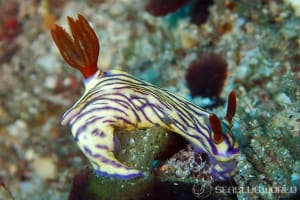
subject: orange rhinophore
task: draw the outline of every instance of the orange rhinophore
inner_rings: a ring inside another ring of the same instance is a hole
[[[215,143],[218,144],[224,141],[224,139],[222,133],[221,121],[220,120],[215,114],[210,114],[209,116],[209,120],[211,127],[211,128],[213,131],[213,136],[212,138]]]
[[[224,139],[222,134],[222,130],[221,121],[215,114],[210,114],[209,119],[210,124],[213,131],[213,138],[212,136],[213,141],[217,144],[221,143]],[[232,120],[236,112],[236,104],[237,106],[236,100],[236,96],[234,91],[231,91],[228,97],[227,113],[224,119],[226,120],[228,124],[227,124],[231,129],[232,125]]]
[[[87,21],[82,15],[78,14],[78,19],[76,20],[70,17],[67,18],[71,31],[71,35],[66,32],[62,27],[56,24],[54,28],[51,31],[52,37],[65,61],[72,67],[78,69],[82,73],[85,78],[92,76],[98,70],[97,65],[98,56],[100,48],[99,42],[96,34]]]
[[[226,114],[225,118],[227,122],[228,122],[230,127],[232,127],[232,120],[236,112],[236,104],[237,106],[236,100],[236,96],[234,91],[231,91],[228,97],[227,113]]]

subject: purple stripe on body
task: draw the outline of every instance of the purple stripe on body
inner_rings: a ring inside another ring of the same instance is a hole
[[[91,149],[86,146],[84,146],[84,151],[89,154],[89,155],[94,156],[91,150]]]
[[[117,168],[123,167],[122,166],[122,164],[115,162],[117,161],[111,160],[100,154],[94,154],[90,148],[86,146],[83,147],[83,148],[85,152],[89,155],[94,158],[100,159],[101,161],[102,162],[106,164],[111,165]]]
[[[186,120],[181,114],[180,112],[176,112],[177,115],[180,119],[185,125],[187,127],[193,128],[195,127],[191,127]]]
[[[240,149],[239,148],[235,148],[229,149],[226,153],[226,157],[224,154],[220,154],[217,150],[217,149],[214,148],[213,153],[216,157],[217,156],[229,158],[233,156],[234,156],[240,152]]]
[[[130,125],[134,127],[136,127],[136,124],[135,124],[128,120],[120,116],[114,116],[112,117],[118,120],[121,120],[125,123]]]
[[[116,124],[116,120],[110,119],[105,119],[107,120],[103,120],[102,123],[111,124]]]
[[[61,121],[64,121],[67,116],[77,108],[75,107],[70,108],[68,111],[65,112],[61,119]],[[80,109],[80,110],[76,112],[77,113],[73,115],[67,122],[68,123],[70,123],[74,117],[75,118],[78,114],[79,116],[79,112],[80,113],[82,109]]]
[[[206,116],[207,114],[207,112],[203,109],[182,98],[180,98],[177,96],[167,91],[166,90],[167,96],[169,96],[174,102],[175,100],[175,99],[182,104],[184,104],[181,106],[189,108],[189,110],[191,110],[196,113],[197,116]],[[198,109],[201,112],[197,112]]]
[[[121,168],[122,166],[122,164],[120,163],[118,163],[112,160],[104,158],[103,156],[101,160],[101,161],[106,164],[108,164],[112,165],[117,168]]]
[[[202,128],[201,124],[196,124],[198,125],[200,125],[195,127],[197,128],[193,129],[198,133],[203,137],[204,137],[205,140],[210,141],[211,140],[209,134],[208,135],[208,137],[204,132],[208,133],[207,132],[208,131],[204,128],[203,127],[204,131],[200,129],[201,128]],[[198,127],[200,126],[200,128]]]
[[[81,133],[82,132],[87,128],[87,125],[84,125],[80,127],[76,130],[75,137],[74,138],[77,143],[79,136]]]
[[[128,105],[130,106],[131,110],[134,114],[136,118],[136,119],[139,123],[141,120],[137,112],[135,104],[134,104],[130,98],[121,93],[115,93],[113,94],[121,96],[125,98],[126,98],[127,102],[128,100]]]
[[[210,134],[211,130],[209,126],[209,125],[204,123],[204,124],[200,122],[197,120],[198,124],[197,122],[197,131],[198,129],[201,133],[205,132],[208,133],[208,135],[202,134],[208,139],[210,139],[210,135],[209,132]]]
[[[179,100],[178,101],[174,101],[174,99],[172,99],[172,96],[167,96],[168,99],[166,100],[171,104],[173,109],[170,109],[175,112],[175,111],[180,113],[185,117],[183,118],[191,119],[192,117],[192,116],[188,110],[187,111],[185,103]]]
[[[197,140],[202,146],[198,147],[201,149],[205,150],[207,152],[206,144],[205,146],[203,142],[202,140],[203,140],[202,138],[198,136],[193,134],[189,134],[189,132],[185,130],[184,130],[179,126],[176,124],[181,124],[181,126],[185,127],[182,125],[182,124],[176,120],[174,118],[173,122],[173,126],[174,125],[179,129],[186,135],[191,137]],[[203,135],[202,133],[201,135]]]
[[[139,102],[139,103],[143,105],[144,103],[148,101],[148,99],[142,96],[142,97],[137,95],[134,93],[132,94],[130,94],[130,101],[132,102],[136,109],[138,109],[140,108],[136,105],[135,104],[133,101],[135,100]]]
[[[174,109],[174,107],[171,103],[169,106],[169,101],[166,99],[165,101],[160,98],[157,94],[153,93],[154,92],[150,90],[149,92],[148,89],[146,94],[140,91],[136,92],[135,90],[135,93],[130,95],[130,98],[133,100],[137,100],[142,104],[143,104],[145,103],[139,100],[144,100],[146,102],[150,102],[147,100],[149,99],[145,97],[141,97],[141,96],[150,95],[153,97],[165,107],[170,110],[172,110],[172,106]],[[137,96],[136,93],[137,93],[142,93],[140,97],[138,94]]]
[[[132,106],[133,104],[134,106],[135,107],[137,111],[141,112],[145,119],[152,124],[154,124],[154,122],[152,122],[152,119],[151,121],[145,113],[144,110],[137,106],[132,102],[132,99],[136,99],[135,98],[131,98]],[[140,102],[143,104],[144,104],[144,102]],[[138,100],[141,99],[140,97]],[[145,99],[146,101],[148,100],[146,99]],[[144,99],[143,97],[142,99]]]
[[[202,153],[204,152],[209,153],[210,153],[207,148],[205,144],[203,143],[202,139],[197,139],[197,142],[201,144],[199,145],[198,143],[197,145],[195,144],[192,146],[194,147],[196,152],[198,152],[198,151]]]
[[[127,105],[128,105],[128,110],[130,107],[130,111],[132,111],[133,112],[135,116],[137,121],[139,122],[141,121],[139,115],[137,114],[135,105],[133,103],[130,98],[129,98],[125,95],[121,93],[117,92],[114,93],[112,93],[108,95],[118,96],[122,98],[127,99],[125,100],[127,101],[118,99],[118,101],[122,102]]]
[[[174,122],[173,122],[175,126],[181,130],[181,131],[190,136],[197,139],[198,140],[202,143],[200,138],[199,137],[195,135],[191,135],[187,133],[187,127],[182,124],[179,122],[175,120]],[[155,104],[147,103],[142,103],[144,104],[140,107],[140,111],[143,112],[144,116],[147,117],[144,112],[144,108],[148,106],[150,106],[154,112],[155,112],[158,117],[159,117],[159,116],[156,111],[156,110],[152,108],[154,107],[158,109]],[[147,99],[136,96],[132,97],[135,99],[142,99],[146,101],[148,101]],[[181,126],[180,128],[177,124],[180,124]],[[162,121],[163,121],[162,117],[161,120]],[[153,124],[152,120],[151,123]],[[204,146],[203,143],[202,145]]]
[[[74,109],[72,108],[68,110],[63,114],[62,118],[61,116],[61,121],[64,121],[67,115],[69,115],[69,113]],[[68,124],[70,122],[68,119]]]
[[[106,136],[106,135],[103,131],[99,131],[98,127],[97,129],[96,127],[91,133],[93,134],[91,135],[98,136],[102,137],[102,138]]]
[[[106,104],[106,105],[110,103],[111,102],[117,102],[118,104],[126,109],[129,109],[128,102],[126,102],[126,101],[115,98],[109,98],[104,96],[109,96],[114,94],[112,93],[108,93],[110,94],[105,94],[100,96],[96,98],[94,98],[90,101],[87,103],[95,105]],[[103,101],[105,102],[102,102]]]
[[[102,149],[109,150],[109,147],[105,145],[98,144],[94,146],[97,147],[95,148]]]
[[[195,105],[190,102],[186,101],[185,104],[187,108],[190,112],[193,112],[193,114],[199,117],[206,117],[210,114],[209,113],[200,107]]]
[[[192,144],[192,145],[194,152],[201,153],[203,153],[207,151],[208,150],[203,150],[203,148],[201,148],[194,144]]]
[[[239,153],[240,151],[240,149],[238,148],[232,148],[234,149],[230,150],[230,153],[233,155],[235,155]]]
[[[125,83],[132,83],[137,84],[142,86],[145,85],[149,85],[149,83],[146,83],[146,82],[136,78],[136,77],[133,76],[129,74],[121,73],[115,74],[117,73],[111,73],[109,77],[109,80],[119,80]],[[124,81],[123,77],[127,78]],[[134,81],[129,81],[132,80]]]
[[[223,136],[225,142],[228,147],[229,147],[230,149],[233,144],[232,145],[230,141],[229,140],[230,135],[229,137],[227,134]]]
[[[214,155],[218,155],[218,151],[212,140],[208,140],[209,144],[210,144],[211,150],[213,154]]]
[[[141,85],[147,85],[149,84],[145,84],[147,83],[143,81],[138,79],[131,75],[127,74],[123,74],[119,73],[120,74],[111,73],[111,75],[110,76],[106,76],[108,77],[102,81],[103,83],[106,82],[112,81],[114,83],[118,81],[120,81],[122,83],[127,83],[125,84],[131,83]],[[125,81],[124,79],[123,77],[125,77]],[[129,81],[132,80],[134,81]]]
[[[195,139],[200,143],[201,143],[202,147],[200,147],[198,148],[205,149],[207,149],[203,147],[206,147],[202,141],[203,140],[202,138],[198,136],[193,134],[189,134],[187,130],[183,130],[182,128],[185,128],[182,124],[175,119],[174,119],[172,124],[177,127],[177,128],[181,130],[181,132],[182,132],[186,135],[191,137]],[[180,124],[181,126],[178,125]],[[202,133],[201,135],[203,135]]]
[[[122,113],[126,116],[128,116],[128,114],[122,110],[115,107],[107,106],[102,107],[98,108],[98,107],[90,109],[86,111],[84,111],[81,113],[80,114],[75,120],[73,123],[73,124],[80,120],[80,119],[86,115],[93,113],[91,112],[100,111],[104,111],[111,110]]]
[[[154,122],[148,118],[149,117],[145,114],[144,110],[139,110],[142,114],[146,120],[152,124],[154,124]]]
[[[149,105],[152,110],[159,119],[161,121],[158,123],[153,123],[153,125],[155,125],[157,127],[161,126],[161,123],[163,123],[167,126],[170,127],[170,124],[174,121],[168,117],[170,116],[167,116],[163,109],[158,105],[157,105],[150,103],[146,104]],[[160,116],[158,112],[159,112],[164,116]]]
[[[134,178],[143,176],[143,173],[142,172],[127,174],[128,175],[114,174],[110,174],[106,172],[104,172],[100,170],[96,170],[93,172],[97,175],[95,176],[105,176],[119,179],[123,180],[127,180],[132,179]]]
[[[183,125],[182,126],[181,122],[177,121],[179,120],[173,119],[173,125],[177,127],[177,128],[181,130],[181,132],[186,133],[187,132],[187,128]]]
[[[78,141],[78,136],[79,138],[80,133],[86,129],[88,125],[95,123],[96,121],[105,118],[101,116],[102,117],[97,117],[93,116],[89,119],[85,121],[87,122],[85,123],[76,130],[75,136],[75,140]]]
[[[214,179],[218,179],[222,180],[223,179],[227,179],[231,177],[236,171],[236,162],[224,163],[218,162],[218,163],[222,169],[222,171],[219,171],[215,170],[214,165],[211,169],[211,173]]]
[[[206,145],[203,143],[203,138],[199,137],[198,135],[192,134],[191,134],[187,131],[182,131],[184,134],[197,140],[198,144],[199,142],[201,146],[197,146],[195,143],[194,146],[200,149],[205,150],[205,152],[208,152],[207,149]],[[200,132],[202,131],[197,130],[198,133],[202,136],[204,136],[204,141],[206,138],[206,136],[202,133]],[[175,125],[174,122],[173,124]],[[209,140],[208,142],[210,142]]]

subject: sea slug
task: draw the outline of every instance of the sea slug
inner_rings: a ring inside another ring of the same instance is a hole
[[[137,129],[159,126],[178,134],[185,138],[194,147],[195,151],[205,152],[210,156],[211,174],[215,180],[224,180],[234,175],[236,167],[236,158],[239,153],[239,147],[231,132],[232,122],[236,109],[236,99],[235,92],[230,93],[228,99],[227,113],[224,119],[220,119],[215,115],[164,89],[141,80],[123,71],[115,70],[105,72],[97,68],[97,63],[100,46],[97,36],[87,21],[82,15],[78,15],[78,19],[68,18],[71,35],[57,24],[51,31],[52,36],[62,56],[69,65],[79,70],[84,76],[85,93],[62,117],[62,125],[69,124],[73,135],[79,147],[89,160],[96,174],[125,179],[129,179],[144,175],[140,170],[130,168],[117,160],[113,154],[117,144],[114,141],[114,132],[116,128],[129,131]]]

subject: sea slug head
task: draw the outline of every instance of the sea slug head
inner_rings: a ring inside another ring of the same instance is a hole
[[[224,119],[220,120],[215,114],[209,114],[209,123],[210,137],[211,139],[209,144],[211,149],[210,155],[210,160],[212,168],[211,169],[211,174],[215,180],[225,180],[230,177],[234,175],[236,171],[236,163],[237,163],[236,159],[239,154],[239,147],[237,142],[233,136],[231,129],[232,127],[232,120],[235,114],[236,110],[236,96],[234,90],[229,94],[228,98],[227,113]]]

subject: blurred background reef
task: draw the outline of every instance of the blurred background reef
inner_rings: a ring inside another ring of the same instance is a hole
[[[187,199],[225,199],[296,199],[300,192],[254,193],[239,193],[217,194],[213,188],[219,185],[258,188],[283,187],[300,189],[300,4],[299,0],[242,0],[238,1],[230,0],[80,0],[14,0],[8,1],[0,0],[0,171],[0,199],[79,199],[156,199],[160,198]],[[235,90],[238,98],[238,108],[234,123],[233,132],[241,147],[241,154],[238,160],[238,172],[231,182],[219,183],[213,181],[209,173],[209,161],[205,154],[196,154],[183,140],[158,128],[136,131],[129,133],[118,133],[120,144],[117,156],[129,165],[144,170],[148,175],[142,179],[126,182],[95,177],[90,170],[88,162],[74,142],[69,128],[60,126],[61,116],[80,96],[83,91],[81,75],[66,64],[62,59],[51,38],[50,30],[56,22],[67,29],[66,16],[76,17],[78,12],[90,21],[100,40],[101,48],[98,66],[103,70],[120,69],[186,98],[198,105],[216,113],[220,116],[224,116],[227,96],[231,90]],[[194,185],[203,189],[208,189],[199,197]]]

